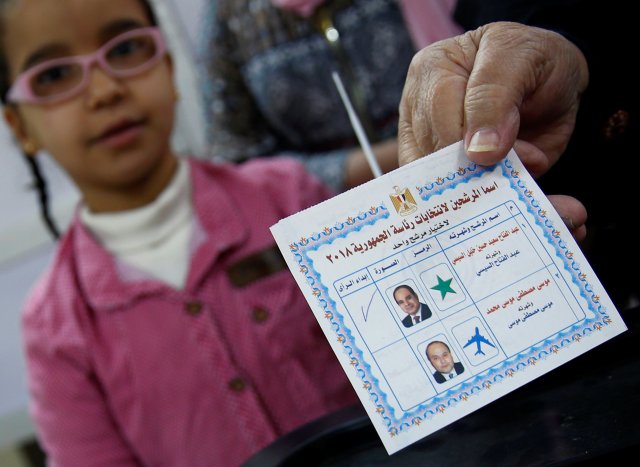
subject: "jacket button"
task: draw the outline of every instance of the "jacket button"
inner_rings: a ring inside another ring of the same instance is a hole
[[[603,134],[606,140],[612,141],[618,138],[624,134],[628,127],[630,118],[629,112],[622,110],[618,110],[609,117],[603,129]]]
[[[185,310],[187,314],[194,316],[199,315],[202,311],[203,306],[201,302],[197,301],[190,301],[192,302],[187,302],[185,305]]]
[[[231,379],[228,384],[230,390],[234,392],[239,393],[243,391],[246,387],[247,385],[244,379],[240,377],[236,377],[236,378]]]
[[[261,323],[267,320],[269,316],[269,314],[268,310],[262,307],[255,307],[253,310],[253,318],[256,323]]]

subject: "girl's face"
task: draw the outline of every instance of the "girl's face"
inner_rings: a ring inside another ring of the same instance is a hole
[[[153,200],[171,178],[176,162],[170,151],[170,134],[172,130],[176,97],[170,59],[166,57],[146,71],[132,77],[113,78],[96,64],[90,69],[88,86],[79,94],[61,102],[49,104],[16,104],[6,107],[5,116],[20,141],[48,151],[75,181],[90,209],[94,211],[114,211],[140,206]],[[117,35],[132,29],[151,25],[140,0],[15,0],[3,14],[4,34],[3,50],[6,56],[11,83],[23,70],[47,60],[90,53]]]

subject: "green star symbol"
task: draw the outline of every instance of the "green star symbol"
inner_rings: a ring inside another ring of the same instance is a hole
[[[448,279],[449,280],[444,280],[439,276],[437,276],[438,285],[431,287],[432,290],[435,290],[440,291],[443,301],[447,293],[456,293],[456,291],[451,288],[451,286],[452,278]]]

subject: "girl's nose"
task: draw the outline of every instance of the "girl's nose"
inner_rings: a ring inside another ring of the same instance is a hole
[[[87,91],[88,106],[93,109],[111,104],[120,100],[124,94],[124,87],[120,79],[111,76],[99,66],[94,65],[90,68],[88,79]]]

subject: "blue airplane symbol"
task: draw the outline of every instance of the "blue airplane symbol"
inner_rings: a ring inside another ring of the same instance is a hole
[[[465,348],[473,343],[475,343],[477,347],[477,350],[474,355],[486,355],[481,349],[481,344],[483,343],[495,348],[495,347],[492,343],[479,333],[478,327],[475,327],[475,333],[462,348]]]

